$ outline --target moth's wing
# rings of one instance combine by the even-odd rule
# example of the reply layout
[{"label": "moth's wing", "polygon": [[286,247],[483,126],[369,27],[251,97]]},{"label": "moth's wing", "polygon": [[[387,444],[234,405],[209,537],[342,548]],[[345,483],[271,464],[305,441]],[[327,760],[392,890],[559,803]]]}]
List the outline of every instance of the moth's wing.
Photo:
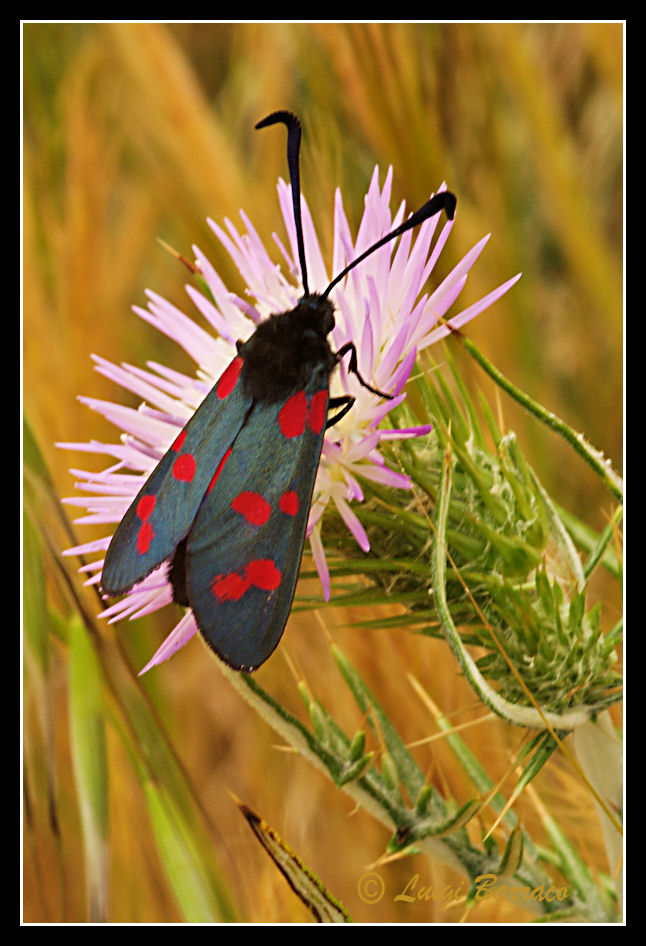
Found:
[{"label": "moth's wing", "polygon": [[237,357],[230,364],[154,470],[119,524],[107,552],[102,572],[101,585],[106,594],[118,594],[126,591],[173,555],[176,546],[187,534],[216,471],[244,423],[252,403],[239,377],[244,359]]},{"label": "moth's wing", "polygon": [[233,668],[251,671],[266,660],[278,644],[289,615],[300,565],[311,499],[322,447],[328,403],[328,377],[323,369],[314,373],[307,387],[280,404],[256,403],[235,442],[214,489],[205,498],[186,542],[186,594],[202,635],[219,656]]}]

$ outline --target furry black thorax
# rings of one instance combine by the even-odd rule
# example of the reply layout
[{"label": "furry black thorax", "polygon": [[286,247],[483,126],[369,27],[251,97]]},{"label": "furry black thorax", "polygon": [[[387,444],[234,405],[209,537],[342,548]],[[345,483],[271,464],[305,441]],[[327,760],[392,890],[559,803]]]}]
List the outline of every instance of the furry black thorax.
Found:
[{"label": "furry black thorax", "polygon": [[298,390],[303,389],[316,371],[323,372],[328,378],[337,363],[337,359],[327,340],[327,336],[334,327],[334,307],[328,298],[313,293],[303,297],[295,308],[286,312],[272,315],[258,326],[254,333],[245,344],[240,347],[239,352],[244,361],[241,377],[247,391],[254,400],[270,403],[279,402]]}]

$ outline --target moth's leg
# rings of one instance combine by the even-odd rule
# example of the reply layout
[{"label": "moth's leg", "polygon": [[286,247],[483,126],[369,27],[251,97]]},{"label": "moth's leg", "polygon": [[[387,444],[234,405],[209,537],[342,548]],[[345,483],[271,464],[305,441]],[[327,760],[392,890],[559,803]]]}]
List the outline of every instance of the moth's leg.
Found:
[{"label": "moth's leg", "polygon": [[368,384],[362,377],[358,369],[358,363],[356,349],[354,342],[350,341],[341,346],[336,355],[337,363],[347,352],[351,352],[350,362],[347,369],[356,376],[360,384],[368,390],[377,395],[389,399],[393,399],[393,396],[377,389]]},{"label": "moth's leg", "polygon": [[327,429],[335,424],[344,416],[349,412],[355,400],[353,397],[347,395],[341,396],[330,398],[328,402],[328,409],[342,408],[335,416],[328,419],[326,423],[326,429]]}]

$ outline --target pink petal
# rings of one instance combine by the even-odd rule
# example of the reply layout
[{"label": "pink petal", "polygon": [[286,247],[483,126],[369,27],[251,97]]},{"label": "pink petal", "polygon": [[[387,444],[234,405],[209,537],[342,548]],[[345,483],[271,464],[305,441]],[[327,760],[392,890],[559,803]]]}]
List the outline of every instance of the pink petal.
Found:
[{"label": "pink petal", "polygon": [[329,601],[331,589],[329,572],[320,534],[320,527],[318,526],[310,533],[309,540],[313,558],[322,587],[325,601]]},{"label": "pink petal", "polygon": [[169,659],[197,633],[197,626],[192,612],[188,611],[181,619],[174,629],[165,640],[148,663],[144,667],[139,673],[141,676],[154,666]]},{"label": "pink petal", "polygon": [[355,514],[344,500],[339,497],[335,496],[334,499],[338,510],[346,525],[364,552],[368,552],[370,548],[370,543],[363,527]]},{"label": "pink petal", "polygon": [[[448,320],[451,326],[455,328],[460,328],[478,315],[496,301],[516,283],[522,274],[520,273],[515,276],[457,315],[452,317]],[[428,335],[424,342],[425,347],[434,343],[450,333],[450,329],[447,325],[442,325]]]}]

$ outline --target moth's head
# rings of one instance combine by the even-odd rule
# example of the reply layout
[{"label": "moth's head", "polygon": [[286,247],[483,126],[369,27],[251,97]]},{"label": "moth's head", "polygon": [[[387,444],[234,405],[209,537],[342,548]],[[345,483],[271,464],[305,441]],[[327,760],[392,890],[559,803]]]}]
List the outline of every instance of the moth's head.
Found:
[{"label": "moth's head", "polygon": [[300,298],[297,308],[306,329],[311,331],[324,338],[335,328],[334,305],[330,300],[318,293],[309,293]]}]

